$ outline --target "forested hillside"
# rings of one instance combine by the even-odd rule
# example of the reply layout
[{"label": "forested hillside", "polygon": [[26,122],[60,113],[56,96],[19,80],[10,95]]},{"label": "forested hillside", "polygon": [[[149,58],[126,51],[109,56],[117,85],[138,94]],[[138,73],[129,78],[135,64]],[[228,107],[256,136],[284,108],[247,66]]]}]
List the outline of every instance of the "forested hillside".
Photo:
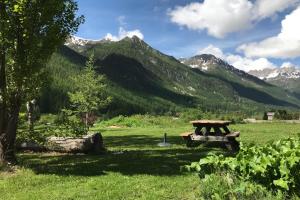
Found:
[{"label": "forested hillside", "polygon": [[96,61],[96,70],[100,73],[105,75],[107,84],[107,93],[113,97],[113,101],[105,111],[112,115],[122,114],[145,113],[161,114],[174,113],[189,109],[196,109],[209,110],[223,112],[230,112],[241,111],[252,113],[277,107],[294,108],[299,108],[300,102],[296,97],[280,88],[269,84],[252,76],[223,63],[211,63],[207,71],[196,68],[192,68],[180,62],[175,58],[164,54],[154,49],[137,37],[126,38],[118,42],[113,42],[105,40],[82,45],[74,44],[69,44],[60,48],[52,57],[48,65],[47,70],[51,75],[47,88],[42,92],[41,103],[42,112],[56,112],[67,104],[67,92],[71,90],[73,84],[71,78],[73,74],[80,73],[80,69],[84,66],[87,58],[90,54],[94,54]]}]

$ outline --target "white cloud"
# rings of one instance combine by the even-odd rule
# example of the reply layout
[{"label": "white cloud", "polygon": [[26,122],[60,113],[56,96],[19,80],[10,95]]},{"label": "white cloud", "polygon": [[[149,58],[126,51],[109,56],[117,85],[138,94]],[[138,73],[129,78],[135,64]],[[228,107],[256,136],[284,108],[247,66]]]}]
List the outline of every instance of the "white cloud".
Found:
[{"label": "white cloud", "polygon": [[118,17],[117,16],[117,20],[120,25],[123,26],[127,25],[126,20],[125,22],[126,17],[122,15]]},{"label": "white cloud", "polygon": [[222,38],[229,33],[238,31],[246,29],[251,27],[251,10],[253,6],[252,3],[245,0],[220,0],[216,1],[206,0],[202,3],[192,3],[188,5],[181,7],[177,7],[173,10],[169,12],[169,16],[171,17],[171,21],[181,26],[185,26],[192,30],[202,30],[207,29],[208,34],[218,38]]},{"label": "white cloud", "polygon": [[300,67],[290,62],[285,62],[279,67],[282,68],[298,68]]},{"label": "white cloud", "polygon": [[215,56],[224,60],[235,67],[239,69],[247,72],[251,70],[261,70],[267,68],[273,68],[278,67],[267,59],[263,58],[253,59],[240,56],[241,55],[229,54],[224,54],[222,50],[219,48],[211,44],[206,47],[198,51],[197,54],[205,54],[203,53],[211,54],[215,55]]},{"label": "white cloud", "polygon": [[244,52],[247,57],[263,57],[286,58],[294,58],[300,56],[300,28],[299,24],[300,14],[300,7],[296,8],[291,14],[287,15],[281,23],[282,24],[281,31],[277,36],[271,37],[259,42],[250,43],[241,45],[237,50]]},{"label": "white cloud", "polygon": [[130,31],[126,31],[124,28],[120,28],[119,31],[119,37],[122,38],[128,37],[133,38],[131,37],[136,36],[141,39],[144,39],[144,36],[141,31],[137,29],[135,30]]},{"label": "white cloud", "polygon": [[211,54],[219,58],[224,59],[225,57],[225,56],[220,48],[216,47],[215,46],[210,44],[211,45],[209,45],[206,47],[198,51],[197,54]]},{"label": "white cloud", "polygon": [[262,58],[254,59],[244,57],[237,55],[230,54],[226,57],[226,61],[230,64],[239,69],[247,72],[251,70],[262,70],[266,68],[273,68],[278,67],[267,59],[266,58]]},{"label": "white cloud", "polygon": [[270,17],[279,12],[281,12],[287,9],[288,8],[296,6],[299,1],[300,0],[256,0],[255,4],[256,18],[261,19],[268,17]]},{"label": "white cloud", "polygon": [[115,41],[119,41],[120,40],[118,36],[115,36],[110,33],[107,33],[105,37],[103,38],[106,40]]},{"label": "white cloud", "polygon": [[191,3],[185,6],[179,6],[172,10],[167,11],[171,21],[181,26],[184,26],[192,30],[207,30],[209,35],[219,38],[224,38],[227,34],[244,30],[251,28],[256,22],[268,17],[272,17],[275,13],[281,12],[288,8],[295,6],[300,0],[256,0],[255,2],[248,0],[204,0],[203,3],[197,2]]},{"label": "white cloud", "polygon": [[133,36],[137,36],[139,38],[143,40],[144,38],[144,36],[141,31],[137,29],[135,30],[128,31],[121,27],[120,26],[118,36],[115,36],[110,33],[106,33],[108,34],[104,37],[104,39],[114,41],[119,41],[125,38],[126,37],[132,38]]}]

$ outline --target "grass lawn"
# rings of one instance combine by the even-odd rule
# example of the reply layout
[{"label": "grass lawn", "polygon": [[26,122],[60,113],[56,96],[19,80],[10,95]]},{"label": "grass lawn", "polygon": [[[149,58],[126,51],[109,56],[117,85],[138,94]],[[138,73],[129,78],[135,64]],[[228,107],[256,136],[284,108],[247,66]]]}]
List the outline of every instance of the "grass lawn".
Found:
[{"label": "grass lawn", "polygon": [[[38,154],[22,153],[18,154],[20,166],[16,173],[10,174],[4,172],[0,174],[0,199],[31,199],[108,199],[199,199],[201,191],[201,187],[198,176],[195,174],[180,173],[180,166],[196,161],[210,152],[224,152],[219,148],[205,147],[201,146],[194,149],[190,149],[186,148],[184,143],[178,135],[182,132],[194,129],[188,124],[173,123],[173,127],[167,126],[162,126],[127,128],[110,128],[96,127],[95,129],[101,131],[104,137],[104,141],[109,151],[107,154],[98,156],[84,155],[72,155],[48,153],[46,154]],[[253,143],[262,144],[274,140],[287,137],[296,137],[300,132],[300,124],[270,123],[260,124],[245,124],[231,125],[230,128],[241,132],[240,141],[248,144]],[[168,133],[168,142],[172,143],[172,147],[162,148],[157,146],[157,143],[162,142],[163,133]]]}]

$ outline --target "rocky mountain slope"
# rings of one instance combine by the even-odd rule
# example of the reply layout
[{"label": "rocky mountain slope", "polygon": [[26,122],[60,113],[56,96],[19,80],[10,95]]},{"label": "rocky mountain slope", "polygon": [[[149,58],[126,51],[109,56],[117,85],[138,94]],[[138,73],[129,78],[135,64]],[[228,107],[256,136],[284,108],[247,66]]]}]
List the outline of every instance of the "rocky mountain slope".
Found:
[{"label": "rocky mountain slope", "polygon": [[261,79],[273,84],[279,86],[292,92],[296,94],[295,95],[299,97],[300,95],[300,69],[292,66],[288,66],[279,68],[270,69],[272,68],[267,68],[263,70],[255,70],[249,71],[249,73],[260,78]]}]

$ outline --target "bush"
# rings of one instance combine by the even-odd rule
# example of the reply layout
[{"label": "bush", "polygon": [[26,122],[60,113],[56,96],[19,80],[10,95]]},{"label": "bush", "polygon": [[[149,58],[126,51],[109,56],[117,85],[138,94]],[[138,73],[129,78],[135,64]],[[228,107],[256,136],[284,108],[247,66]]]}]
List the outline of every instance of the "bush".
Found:
[{"label": "bush", "polygon": [[[134,115],[129,117],[123,116],[122,115],[117,117],[116,117],[109,120],[102,121],[97,123],[97,125],[104,127],[106,127],[116,125],[124,127],[147,127],[152,126],[150,127],[157,126],[164,126],[168,124],[174,126],[174,121],[179,119],[166,116],[161,116],[141,115]],[[176,122],[176,125],[181,124],[176,121]],[[179,120],[179,122],[183,122],[181,121]]]},{"label": "bush", "polygon": [[78,115],[75,115],[73,111],[65,109],[64,108],[58,117],[56,122],[60,128],[61,131],[70,130],[71,134],[77,136],[83,135],[87,133],[87,128],[83,121],[82,120]]},{"label": "bush", "polygon": [[203,159],[198,162],[195,162],[185,168],[188,170],[196,170],[202,178],[206,173],[212,173],[218,171],[230,171],[238,175],[241,179],[249,181],[254,181],[263,185],[271,189],[285,191],[290,193],[297,192],[300,186],[300,139],[295,139],[291,138],[289,139],[285,139],[269,144],[262,146],[252,146],[246,147],[241,144],[241,148],[238,154],[234,157],[225,157],[222,155],[218,155],[212,154]]},{"label": "bush", "polygon": [[[188,122],[194,120],[207,119],[208,115],[207,117],[208,113],[204,113],[200,110],[191,109],[193,110],[189,110],[180,114],[180,117],[183,121]],[[207,114],[204,116],[202,115]]]},{"label": "bush", "polygon": [[248,181],[244,181],[240,179],[229,173],[224,173],[218,172],[214,174],[207,175],[202,179],[200,183],[201,187],[200,192],[200,197],[203,199],[229,199],[227,200],[236,199],[243,199],[247,200],[258,199],[271,199],[269,200],[283,199],[283,194],[279,192],[276,196],[269,191],[264,187],[260,185],[253,182]]}]

